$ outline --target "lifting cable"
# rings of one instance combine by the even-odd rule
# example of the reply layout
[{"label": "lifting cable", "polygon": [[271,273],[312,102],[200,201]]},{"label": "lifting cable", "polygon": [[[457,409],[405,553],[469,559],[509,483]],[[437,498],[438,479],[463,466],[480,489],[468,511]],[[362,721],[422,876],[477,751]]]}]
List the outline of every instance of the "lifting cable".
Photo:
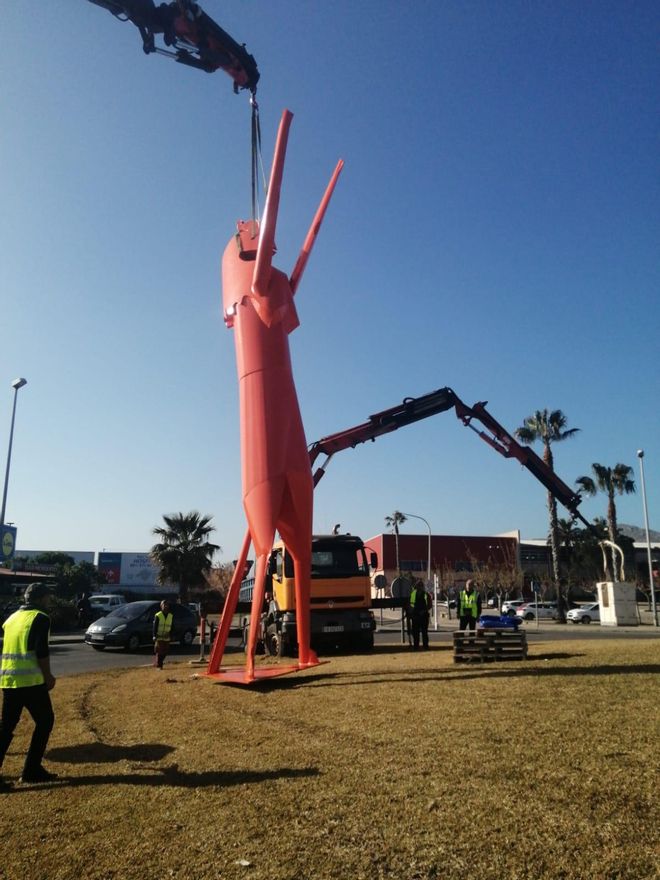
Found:
[{"label": "lifting cable", "polygon": [[261,172],[262,184],[265,193],[266,187],[266,183],[262,160],[261,143],[261,133],[259,115],[259,108],[254,91],[253,91],[250,100],[252,110],[251,119],[251,219],[253,224],[257,223],[260,219],[259,196],[259,172]]}]

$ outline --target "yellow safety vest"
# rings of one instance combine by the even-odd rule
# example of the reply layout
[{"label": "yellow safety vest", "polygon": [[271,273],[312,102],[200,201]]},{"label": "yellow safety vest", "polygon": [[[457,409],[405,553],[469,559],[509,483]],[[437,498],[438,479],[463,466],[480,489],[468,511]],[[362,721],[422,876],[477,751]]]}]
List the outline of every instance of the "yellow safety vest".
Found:
[{"label": "yellow safety vest", "polygon": [[476,619],[477,615],[478,606],[477,601],[477,594],[474,590],[469,594],[465,591],[461,591],[460,598],[460,616],[465,616],[469,615]]},{"label": "yellow safety vest", "polygon": [[156,639],[160,641],[169,641],[172,627],[173,615],[170,611],[166,616],[162,611],[158,611],[155,616],[157,621],[157,632]]},{"label": "yellow safety vest", "polygon": [[[410,607],[412,611],[414,611],[417,597],[417,589],[413,589],[410,595]],[[429,608],[429,602],[426,597],[424,600],[424,606],[423,610],[428,612]],[[425,590],[419,591],[424,593],[425,597],[428,595]]]},{"label": "yellow safety vest", "polygon": [[44,675],[38,663],[35,651],[28,651],[28,638],[32,624],[36,617],[43,612],[36,610],[19,610],[10,616],[4,623],[4,638],[0,666],[0,688],[7,688],[31,687],[43,684],[45,680]]}]

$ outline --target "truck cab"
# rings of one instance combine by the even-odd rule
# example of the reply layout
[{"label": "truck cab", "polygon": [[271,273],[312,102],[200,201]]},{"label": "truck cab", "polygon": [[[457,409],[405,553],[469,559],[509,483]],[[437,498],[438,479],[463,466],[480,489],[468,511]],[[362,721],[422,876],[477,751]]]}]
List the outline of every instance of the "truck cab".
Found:
[{"label": "truck cab", "polygon": [[[351,535],[316,535],[312,540],[310,611],[311,621],[311,645],[317,652],[335,648],[354,650],[370,650],[373,646],[374,619],[371,610],[371,590],[369,562],[363,543],[359,537]],[[274,656],[295,656],[297,649],[295,587],[293,561],[282,541],[277,541],[271,553],[266,586],[267,606],[262,617],[262,641],[267,652]],[[253,579],[243,581],[240,596],[242,602],[251,601]]]}]

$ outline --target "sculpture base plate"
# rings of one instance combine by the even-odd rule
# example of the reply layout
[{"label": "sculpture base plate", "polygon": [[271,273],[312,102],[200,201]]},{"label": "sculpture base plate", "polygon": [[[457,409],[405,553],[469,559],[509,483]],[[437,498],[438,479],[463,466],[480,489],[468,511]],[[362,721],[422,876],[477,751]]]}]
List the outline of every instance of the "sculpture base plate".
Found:
[{"label": "sculpture base plate", "polygon": [[319,660],[305,665],[283,665],[261,666],[255,667],[252,677],[250,676],[244,666],[221,668],[216,673],[204,673],[203,677],[208,678],[220,683],[247,685],[253,685],[265,680],[303,671],[328,662]]}]

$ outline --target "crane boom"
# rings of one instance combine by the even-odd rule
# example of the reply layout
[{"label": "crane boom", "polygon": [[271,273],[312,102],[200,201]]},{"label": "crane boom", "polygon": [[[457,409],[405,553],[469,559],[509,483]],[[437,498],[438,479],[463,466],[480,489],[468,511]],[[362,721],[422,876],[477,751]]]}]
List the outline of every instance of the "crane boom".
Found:
[{"label": "crane boom", "polygon": [[[309,447],[310,461],[313,466],[320,455],[327,455],[326,461],[314,471],[314,487],[325,473],[330,460],[336,452],[359,445],[405,426],[453,408],[457,417],[466,427],[470,427],[481,439],[506,458],[516,458],[552,495],[590,530],[592,526],[578,510],[581,499],[580,493],[574,491],[530,448],[522,445],[485,409],[487,401],[479,402],[469,407],[447,386],[417,398],[405,398],[399,405],[370,416],[366,422],[318,440]],[[472,425],[473,420],[479,421],[486,430],[480,430]]]}]

